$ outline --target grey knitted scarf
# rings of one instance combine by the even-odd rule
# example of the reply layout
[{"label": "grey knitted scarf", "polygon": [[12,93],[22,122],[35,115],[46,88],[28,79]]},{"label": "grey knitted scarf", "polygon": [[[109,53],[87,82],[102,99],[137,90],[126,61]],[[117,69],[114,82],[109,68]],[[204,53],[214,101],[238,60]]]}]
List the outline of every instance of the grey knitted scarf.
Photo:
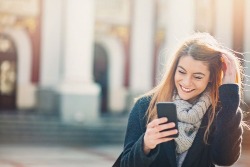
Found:
[{"label": "grey knitted scarf", "polygon": [[178,123],[179,134],[178,138],[175,138],[176,145],[176,149],[177,153],[182,153],[188,150],[191,146],[198,130],[200,126],[202,119],[207,110],[211,104],[211,99],[208,91],[205,91],[194,104],[190,104],[190,103],[186,101],[181,99],[177,93],[174,97],[173,100],[177,107],[177,111]]}]

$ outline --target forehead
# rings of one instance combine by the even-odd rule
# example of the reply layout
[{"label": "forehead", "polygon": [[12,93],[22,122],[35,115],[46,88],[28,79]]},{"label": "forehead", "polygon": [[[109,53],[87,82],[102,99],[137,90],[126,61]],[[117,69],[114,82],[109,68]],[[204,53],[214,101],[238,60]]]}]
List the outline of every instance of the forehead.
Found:
[{"label": "forehead", "polygon": [[187,71],[189,71],[195,73],[200,72],[205,73],[209,73],[209,71],[208,64],[198,60],[193,59],[193,57],[189,56],[182,56],[179,60],[177,67],[178,66],[179,66],[183,68]]}]

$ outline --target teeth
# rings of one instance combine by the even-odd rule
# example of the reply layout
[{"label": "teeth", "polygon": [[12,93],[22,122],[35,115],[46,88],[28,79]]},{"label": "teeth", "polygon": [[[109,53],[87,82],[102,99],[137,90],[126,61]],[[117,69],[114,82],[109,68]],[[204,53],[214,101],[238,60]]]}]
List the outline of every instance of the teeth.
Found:
[{"label": "teeth", "polygon": [[180,87],[186,92],[191,92],[193,90],[191,89],[185,88],[182,86]]}]

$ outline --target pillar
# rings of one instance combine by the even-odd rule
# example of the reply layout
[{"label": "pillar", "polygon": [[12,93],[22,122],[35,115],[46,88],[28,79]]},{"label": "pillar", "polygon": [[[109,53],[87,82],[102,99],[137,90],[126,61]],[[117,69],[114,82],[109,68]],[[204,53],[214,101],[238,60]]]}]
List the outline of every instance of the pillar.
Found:
[{"label": "pillar", "polygon": [[40,80],[38,89],[36,94],[37,98],[37,107],[38,111],[43,113],[58,114],[58,98],[57,94],[55,90],[58,83],[60,75],[59,74],[61,60],[60,62],[62,46],[62,35],[63,37],[62,30],[62,0],[44,0],[42,6],[43,6],[42,10],[42,14],[41,49],[41,57],[40,76]]},{"label": "pillar", "polygon": [[154,21],[155,13],[155,0],[135,0],[133,7],[132,25],[131,32],[132,30],[131,41],[131,47],[130,70],[130,92],[132,100],[138,94],[144,93],[152,88],[153,64],[154,35],[155,25]]},{"label": "pillar", "polygon": [[233,0],[218,0],[220,1],[215,1],[215,14],[216,12],[215,21],[215,37],[222,43],[227,47],[232,48],[233,46]]},{"label": "pillar", "polygon": [[193,33],[194,32],[195,24],[195,7],[194,0],[184,0],[186,1],[181,0],[177,0],[171,1],[173,0],[168,0],[166,27],[165,45],[164,50],[164,55],[158,55],[160,56],[160,60],[158,66],[161,66],[158,68],[160,73],[164,73],[165,71],[165,65],[168,61],[169,56],[171,55],[176,48],[177,44],[184,38]]},{"label": "pillar", "polygon": [[61,113],[62,119],[65,123],[73,124],[79,122],[90,121],[97,119],[99,115],[99,100],[100,88],[93,81],[92,75],[93,65],[93,54],[94,22],[94,0],[64,0],[64,14],[63,35],[64,33],[63,41],[63,45],[62,82],[58,88],[59,98],[59,108]]},{"label": "pillar", "polygon": [[[245,66],[244,71],[245,69],[245,74],[246,76],[250,76],[250,43],[250,25],[250,1],[245,1],[245,11],[246,13],[244,15],[245,22],[244,26],[244,53],[246,53],[243,58],[245,59],[244,66]],[[250,103],[250,99],[249,86],[246,86],[244,90],[245,90],[244,95],[244,101]],[[249,82],[250,82],[249,79],[246,79],[244,80],[246,85],[250,85]]]}]

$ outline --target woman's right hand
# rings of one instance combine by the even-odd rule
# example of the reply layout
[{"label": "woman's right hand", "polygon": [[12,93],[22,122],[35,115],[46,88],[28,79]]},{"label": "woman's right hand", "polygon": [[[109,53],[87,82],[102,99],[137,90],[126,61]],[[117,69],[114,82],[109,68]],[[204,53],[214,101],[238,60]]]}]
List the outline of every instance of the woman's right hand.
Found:
[{"label": "woman's right hand", "polygon": [[224,53],[220,56],[222,56],[222,68],[224,76],[223,75],[222,83],[225,84],[235,83],[236,79],[236,73],[237,73],[236,69],[237,69],[233,55],[228,54],[224,54]]},{"label": "woman's right hand", "polygon": [[177,134],[177,129],[175,129],[167,131],[163,131],[161,130],[169,129],[175,127],[175,123],[172,122],[168,123],[166,122],[168,121],[166,117],[165,118],[161,118],[155,119],[148,124],[147,127],[144,137],[144,153],[147,154],[159,144],[165,142],[166,142],[171,140],[175,138],[167,137],[174,134]]}]

